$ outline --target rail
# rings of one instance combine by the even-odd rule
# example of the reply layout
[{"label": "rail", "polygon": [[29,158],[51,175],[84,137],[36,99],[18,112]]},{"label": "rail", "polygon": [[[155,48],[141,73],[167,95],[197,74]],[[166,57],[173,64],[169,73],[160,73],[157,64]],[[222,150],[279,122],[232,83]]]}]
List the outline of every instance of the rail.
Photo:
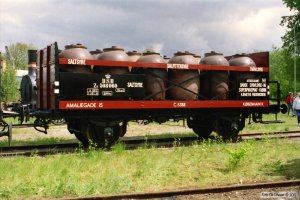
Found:
[{"label": "rail", "polygon": [[[30,156],[35,155],[42,156],[51,155],[59,153],[75,153],[79,150],[87,151],[90,149],[84,147],[77,142],[72,143],[63,143],[44,145],[18,146],[0,147],[0,156]],[[205,141],[193,136],[173,138],[174,137],[166,138],[146,138],[139,136],[141,137],[133,137],[123,138],[119,141],[124,145],[125,150],[132,150],[137,149],[141,147],[150,148],[154,147],[159,148],[168,148],[185,146],[189,146],[197,144],[201,145],[201,142]],[[287,138],[291,139],[300,138],[300,131],[290,131],[286,132],[263,133],[243,134],[238,136],[237,141],[243,141],[249,139],[261,140],[264,139],[283,139]],[[211,141],[212,140],[220,141],[220,138],[210,137]],[[97,148],[97,146],[94,147]]]}]

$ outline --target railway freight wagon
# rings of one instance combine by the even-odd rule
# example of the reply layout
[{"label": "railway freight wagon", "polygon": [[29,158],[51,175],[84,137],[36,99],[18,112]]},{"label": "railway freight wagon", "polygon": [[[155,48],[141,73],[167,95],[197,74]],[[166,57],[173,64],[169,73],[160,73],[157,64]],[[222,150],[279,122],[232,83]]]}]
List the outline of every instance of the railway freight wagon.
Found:
[{"label": "railway freight wagon", "polygon": [[[225,139],[235,138],[245,125],[245,120],[251,117],[257,123],[262,120],[262,114],[276,113],[280,111],[280,99],[279,83],[275,82],[277,89],[277,99],[273,99],[274,105],[270,105],[269,90],[269,53],[265,52],[225,57],[221,54],[214,52],[207,53],[200,61],[190,52],[177,52],[167,63],[158,53],[148,51],[137,57],[135,62],[129,61],[128,56],[123,49],[115,46],[104,49],[96,55],[92,55],[82,44],[68,45],[62,51],[58,49],[57,42],[37,52],[37,69],[35,90],[38,98],[31,107],[35,108],[34,115],[38,118],[35,122],[35,129],[46,131],[50,119],[64,118],[70,133],[74,134],[84,145],[88,145],[89,141],[96,143],[101,147],[110,146],[126,133],[127,123],[131,121],[141,120],[162,123],[172,119],[186,119],[188,127],[192,129],[200,138],[207,138],[214,130]],[[30,88],[26,91],[33,92]]]}]

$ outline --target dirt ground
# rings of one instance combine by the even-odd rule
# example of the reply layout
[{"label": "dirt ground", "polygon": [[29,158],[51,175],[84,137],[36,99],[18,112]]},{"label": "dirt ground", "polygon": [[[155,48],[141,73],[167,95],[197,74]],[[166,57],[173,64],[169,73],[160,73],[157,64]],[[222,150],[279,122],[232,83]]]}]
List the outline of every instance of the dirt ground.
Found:
[{"label": "dirt ground", "polygon": [[177,196],[165,198],[155,199],[156,200],[259,200],[263,199],[270,200],[300,200],[300,186],[295,186],[293,187],[276,188],[266,189],[244,190],[223,193],[209,194],[192,195],[186,196]]},{"label": "dirt ground", "polygon": [[[152,135],[167,134],[185,134],[189,135],[193,134],[193,131],[187,127],[185,127],[182,121],[180,122],[168,122],[168,124],[163,124],[159,125],[156,123],[151,123],[146,125],[132,122],[128,125],[127,130],[125,137],[148,136]],[[12,140],[30,140],[48,138],[60,138],[64,140],[69,141],[76,140],[75,136],[69,133],[66,126],[65,125],[61,126],[50,126],[46,134],[36,131],[33,127],[27,128],[13,128],[12,135]],[[1,137],[0,140],[7,140],[7,137]]]}]

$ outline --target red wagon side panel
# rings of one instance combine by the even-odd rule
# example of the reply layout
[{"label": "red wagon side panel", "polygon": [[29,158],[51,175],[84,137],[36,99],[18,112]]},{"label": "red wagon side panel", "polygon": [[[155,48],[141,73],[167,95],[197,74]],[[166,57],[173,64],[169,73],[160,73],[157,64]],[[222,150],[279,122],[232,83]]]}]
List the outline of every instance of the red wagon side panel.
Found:
[{"label": "red wagon side panel", "polygon": [[234,100],[216,101],[211,100],[203,101],[124,101],[126,100],[120,101],[119,100],[113,101],[97,101],[89,100],[91,101],[77,100],[60,100],[59,103],[59,109],[64,110],[91,110],[114,109],[167,109],[174,108],[172,109],[193,108],[260,108],[264,108],[269,106],[269,102],[266,100],[237,100],[239,101]]},{"label": "red wagon side panel", "polygon": [[55,109],[55,96],[54,92],[55,70],[55,65],[57,64],[55,61],[56,48],[56,44],[54,44],[44,49],[39,51],[38,55],[37,78],[37,108],[41,110],[44,110]]}]

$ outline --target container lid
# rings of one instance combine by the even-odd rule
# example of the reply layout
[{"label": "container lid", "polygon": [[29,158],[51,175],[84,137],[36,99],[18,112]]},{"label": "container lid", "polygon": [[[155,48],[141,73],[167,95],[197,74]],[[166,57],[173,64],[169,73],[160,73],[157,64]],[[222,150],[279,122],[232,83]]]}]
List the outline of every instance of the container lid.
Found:
[{"label": "container lid", "polygon": [[239,54],[236,54],[232,56],[233,58],[244,57],[249,57],[249,54],[243,53]]},{"label": "container lid", "polygon": [[189,55],[195,56],[194,55],[194,54],[188,51],[176,51],[178,52],[174,53],[174,56]]},{"label": "container lid", "polygon": [[210,56],[219,55],[223,56],[223,54],[222,53],[218,53],[214,51],[210,51],[212,52],[207,53],[206,52],[204,56],[206,57]]},{"label": "container lid", "polygon": [[147,50],[145,53],[144,51],[142,55],[159,55],[161,54],[153,51]]},{"label": "container lid", "polygon": [[195,54],[192,55],[196,58],[201,58],[201,55]]},{"label": "container lid", "polygon": [[69,44],[65,46],[65,49],[79,48],[87,49],[87,47],[82,44],[78,43],[76,44]]},{"label": "container lid", "polygon": [[108,48],[104,48],[103,50],[104,52],[111,51],[124,51],[124,49],[116,46],[112,46]]},{"label": "container lid", "polygon": [[97,50],[91,51],[89,52],[93,55],[94,54],[98,54],[103,53],[103,51],[99,49],[95,49]]},{"label": "container lid", "polygon": [[253,59],[250,58],[249,54],[243,53],[241,54],[237,54],[233,55],[229,61],[230,65],[235,66],[256,66],[256,65]]},{"label": "container lid", "polygon": [[166,59],[171,59],[166,55],[164,55],[163,58]]},{"label": "container lid", "polygon": [[130,56],[137,55],[141,55],[143,54],[134,50],[133,51],[129,51],[126,53]]}]

